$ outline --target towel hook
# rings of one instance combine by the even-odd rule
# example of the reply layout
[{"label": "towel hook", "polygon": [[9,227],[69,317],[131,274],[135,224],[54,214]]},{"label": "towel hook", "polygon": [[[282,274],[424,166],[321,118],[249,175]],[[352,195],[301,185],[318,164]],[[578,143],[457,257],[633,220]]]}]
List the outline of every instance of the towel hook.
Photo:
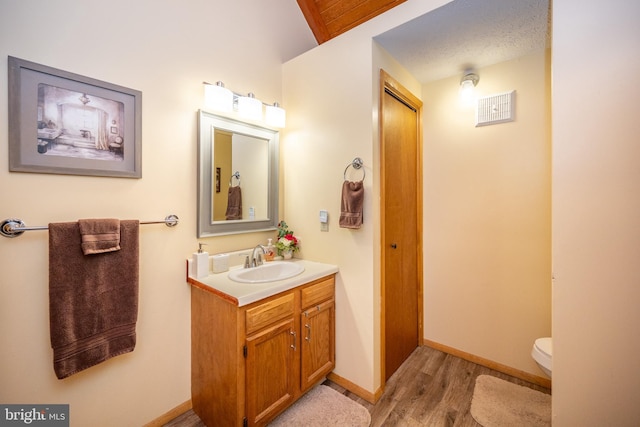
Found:
[{"label": "towel hook", "polygon": [[229,182],[229,187],[231,187],[233,186],[232,181],[233,183],[233,178],[236,178],[238,182],[237,186],[240,186],[240,175],[239,171],[236,171],[235,173],[231,175]]},{"label": "towel hook", "polygon": [[363,167],[364,163],[361,158],[357,157],[355,158],[354,158],[352,162],[346,166],[343,176],[344,176],[344,180],[347,180],[346,176],[347,170],[351,167],[352,167],[357,170],[362,169],[363,175],[362,180],[364,181],[366,174],[365,170]]}]

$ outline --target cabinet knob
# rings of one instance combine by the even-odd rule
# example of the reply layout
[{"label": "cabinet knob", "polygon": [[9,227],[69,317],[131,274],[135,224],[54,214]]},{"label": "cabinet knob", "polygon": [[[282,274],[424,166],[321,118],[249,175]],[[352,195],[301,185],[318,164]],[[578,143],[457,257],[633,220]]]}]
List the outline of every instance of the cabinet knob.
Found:
[{"label": "cabinet knob", "polygon": [[395,243],[393,243],[390,245],[392,249],[396,249],[397,248],[397,244]]}]

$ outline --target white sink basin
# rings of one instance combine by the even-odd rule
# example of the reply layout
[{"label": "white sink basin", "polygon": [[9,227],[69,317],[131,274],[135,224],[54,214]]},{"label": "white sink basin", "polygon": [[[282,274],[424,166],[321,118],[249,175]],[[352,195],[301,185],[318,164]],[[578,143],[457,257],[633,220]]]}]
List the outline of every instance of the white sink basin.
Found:
[{"label": "white sink basin", "polygon": [[261,266],[250,268],[239,269],[231,271],[228,275],[229,278],[234,281],[244,283],[264,283],[287,279],[295,276],[303,272],[304,268],[300,263],[296,263],[284,261],[274,261],[270,262],[267,262]]}]

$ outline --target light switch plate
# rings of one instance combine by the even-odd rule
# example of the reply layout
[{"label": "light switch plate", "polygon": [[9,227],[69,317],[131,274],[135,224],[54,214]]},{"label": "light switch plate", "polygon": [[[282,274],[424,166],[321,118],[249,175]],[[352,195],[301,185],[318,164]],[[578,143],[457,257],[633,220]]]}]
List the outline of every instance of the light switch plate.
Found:
[{"label": "light switch plate", "polygon": [[319,214],[320,226],[320,231],[325,232],[329,231],[328,230],[328,211],[326,210],[320,210]]}]

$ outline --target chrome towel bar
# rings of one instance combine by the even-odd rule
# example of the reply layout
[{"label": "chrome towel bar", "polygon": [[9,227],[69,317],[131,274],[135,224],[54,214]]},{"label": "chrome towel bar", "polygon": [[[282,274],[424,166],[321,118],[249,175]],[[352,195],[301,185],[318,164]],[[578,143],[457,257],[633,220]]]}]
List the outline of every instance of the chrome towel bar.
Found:
[{"label": "chrome towel bar", "polygon": [[[20,236],[25,231],[48,230],[48,226],[26,226],[22,220],[18,219],[5,219],[0,225],[0,234],[5,237],[11,238]],[[164,224],[169,227],[173,227],[178,225],[179,220],[178,216],[172,214],[165,217],[165,219],[160,221],[152,221],[140,222],[141,225],[154,224]]]}]

